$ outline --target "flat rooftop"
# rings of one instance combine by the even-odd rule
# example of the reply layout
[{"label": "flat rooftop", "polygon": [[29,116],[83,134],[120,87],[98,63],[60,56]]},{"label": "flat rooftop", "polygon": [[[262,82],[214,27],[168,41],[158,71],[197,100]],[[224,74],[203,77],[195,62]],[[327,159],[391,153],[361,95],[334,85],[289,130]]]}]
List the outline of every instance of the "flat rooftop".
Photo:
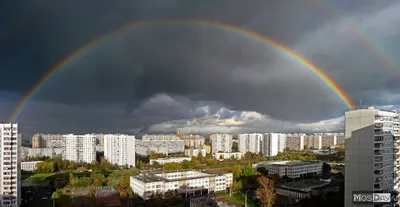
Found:
[{"label": "flat rooftop", "polygon": [[318,164],[323,163],[320,161],[280,161],[276,162],[268,162],[262,163],[260,164],[267,165],[284,166],[296,166],[305,165],[314,164]]},{"label": "flat rooftop", "polygon": [[[210,174],[198,171],[177,171],[173,172],[164,172],[166,173],[158,172],[151,172],[146,174],[142,174],[135,176],[131,176],[136,179],[145,183],[158,182],[163,181],[168,182],[184,180],[197,179],[201,178],[212,177],[216,175],[214,174]],[[186,175],[185,176],[174,178],[167,178],[167,175],[176,174],[178,173],[183,173]]]},{"label": "flat rooftop", "polygon": [[298,190],[303,190],[311,188],[315,188],[323,186],[330,184],[329,183],[314,179],[309,179],[305,180],[301,180],[288,183],[282,184],[280,187],[280,188]]}]

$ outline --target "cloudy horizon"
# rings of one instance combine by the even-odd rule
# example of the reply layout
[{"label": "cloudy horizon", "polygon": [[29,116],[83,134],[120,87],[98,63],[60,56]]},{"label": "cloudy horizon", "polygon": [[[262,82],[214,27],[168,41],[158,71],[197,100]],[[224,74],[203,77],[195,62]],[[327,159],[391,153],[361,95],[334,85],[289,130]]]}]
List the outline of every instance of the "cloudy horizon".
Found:
[{"label": "cloudy horizon", "polygon": [[[343,131],[343,115],[347,108],[341,99],[316,75],[297,60],[276,48],[243,35],[214,27],[197,24],[161,24],[130,27],[99,42],[78,55],[62,67],[30,100],[16,120],[27,135],[37,132],[63,133],[67,132],[84,133],[94,132],[115,133],[170,133],[181,127],[199,133],[224,132],[334,132]],[[0,64],[3,74],[0,78],[0,120],[6,120],[26,93],[58,63],[87,43],[130,22],[158,20],[193,19],[220,22],[261,34],[285,45],[310,61],[327,74],[350,98],[359,107],[372,106],[387,110],[400,109],[400,66],[395,60],[400,58],[400,44],[397,40],[400,34],[400,2],[392,0],[355,0],[351,2],[340,0],[327,2],[315,0],[267,2],[219,1],[158,1],[112,2],[100,0],[95,4],[87,2],[76,3],[60,1],[33,2],[21,4],[17,1],[0,3],[0,24],[5,26],[0,29]]]}]

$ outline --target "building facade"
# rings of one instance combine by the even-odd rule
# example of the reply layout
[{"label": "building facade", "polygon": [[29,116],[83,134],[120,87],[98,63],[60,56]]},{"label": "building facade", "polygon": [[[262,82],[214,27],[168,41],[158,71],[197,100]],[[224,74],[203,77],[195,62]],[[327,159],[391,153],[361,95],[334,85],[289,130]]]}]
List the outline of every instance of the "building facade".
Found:
[{"label": "building facade", "polygon": [[173,153],[184,153],[184,142],[183,140],[179,140],[159,141],[148,141],[136,140],[135,143],[135,147],[136,153],[140,155],[145,156],[149,155],[151,153],[157,153],[168,154],[166,155]]},{"label": "building facade", "polygon": [[160,134],[154,135],[144,134],[142,137],[142,141],[171,141],[182,140],[177,135],[173,134]]},{"label": "building facade", "polygon": [[212,134],[211,136],[210,134],[211,145],[211,149],[213,154],[214,154],[218,152],[231,152],[232,148],[233,135],[231,134]]},{"label": "building facade", "polygon": [[1,152],[0,161],[0,206],[5,207],[16,207],[20,206],[21,196],[21,164],[20,155],[21,141],[18,137],[18,130],[19,132],[18,124],[10,123],[5,123],[1,122],[0,125],[0,154]]},{"label": "building facade", "polygon": [[215,174],[211,174],[203,172],[195,171],[177,171],[179,172],[161,173],[141,174],[137,176],[130,177],[130,185],[134,193],[138,194],[141,198],[145,199],[149,199],[152,195],[159,194],[163,194],[169,191],[173,191],[177,190],[179,194],[184,194],[188,195],[195,194],[207,193],[210,191],[223,191],[230,187],[233,181],[233,177],[232,173]]},{"label": "building facade", "polygon": [[397,146],[400,141],[399,114],[395,111],[384,111],[370,107],[366,109],[351,110],[345,113],[345,206],[355,206],[352,202],[352,191],[371,190],[379,191],[384,190],[391,191],[398,190],[398,173],[400,168],[399,163],[400,159],[399,150]]},{"label": "building facade", "polygon": [[21,162],[21,170],[25,171],[29,171],[30,172],[36,169],[36,165],[41,162],[43,161],[28,161],[26,162]]},{"label": "building facade", "polygon": [[92,134],[81,135],[67,134],[69,135],[64,135],[63,140],[63,159],[64,159],[77,162],[83,162],[90,163],[95,160],[96,160],[96,136]]},{"label": "building facade", "polygon": [[281,177],[286,176],[290,178],[298,178],[307,176],[312,175],[317,175],[322,173],[322,168],[323,162],[315,161],[310,161],[306,162],[300,161],[277,161],[275,162],[269,162],[254,164],[253,167],[258,168],[258,167],[262,167],[266,168],[267,171],[268,169],[268,174],[272,175],[275,174],[279,174],[280,176]]},{"label": "building facade", "polygon": [[207,153],[206,154],[206,149],[195,148],[191,148],[189,149],[185,149],[185,156],[191,157],[193,156],[198,157],[200,155],[204,157],[205,157]]},{"label": "building facade", "polygon": [[191,135],[181,135],[180,137],[183,141],[184,139],[185,146],[192,148],[198,148],[205,144],[205,137],[199,135],[195,135],[189,134]]},{"label": "building facade", "polygon": [[184,161],[191,161],[191,157],[172,157],[170,158],[166,158],[150,159],[149,161],[150,165],[153,165],[155,161],[156,162],[161,165],[163,165],[167,163],[182,163]]},{"label": "building facade", "polygon": [[38,157],[36,156],[43,157],[48,157],[52,158],[54,154],[55,155],[62,155],[63,149],[61,148],[33,148],[21,147],[21,160],[25,160],[29,157]]},{"label": "building facade", "polygon": [[221,160],[222,159],[235,159],[240,160],[244,155],[244,153],[240,152],[223,152],[221,153],[215,153],[214,155],[215,159]]},{"label": "building facade", "polygon": [[252,133],[250,134],[239,134],[238,137],[238,147],[240,152],[245,153],[249,152],[258,154],[262,152],[262,143],[264,139],[264,135],[260,133]]},{"label": "building facade", "polygon": [[120,134],[106,134],[108,135],[104,135],[104,155],[107,160],[111,163],[113,164],[117,164],[120,166],[130,166],[135,167],[135,136],[126,135]]}]

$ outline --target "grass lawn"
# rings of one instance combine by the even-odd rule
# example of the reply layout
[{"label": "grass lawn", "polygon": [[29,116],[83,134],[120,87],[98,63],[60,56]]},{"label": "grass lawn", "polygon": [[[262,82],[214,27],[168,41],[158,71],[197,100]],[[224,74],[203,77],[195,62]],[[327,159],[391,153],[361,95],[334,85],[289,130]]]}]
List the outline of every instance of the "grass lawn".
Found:
[{"label": "grass lawn", "polygon": [[[222,197],[221,198],[222,201],[237,205],[244,205],[245,203],[245,196],[243,193],[239,192],[232,194],[232,197],[229,196],[229,193],[219,193],[217,194]],[[247,199],[247,203],[248,207],[259,207],[259,205],[255,204],[252,200],[250,196],[248,195]]]},{"label": "grass lawn", "polygon": [[26,180],[44,180],[49,177],[54,175],[57,173],[38,173],[34,174],[27,178]]}]

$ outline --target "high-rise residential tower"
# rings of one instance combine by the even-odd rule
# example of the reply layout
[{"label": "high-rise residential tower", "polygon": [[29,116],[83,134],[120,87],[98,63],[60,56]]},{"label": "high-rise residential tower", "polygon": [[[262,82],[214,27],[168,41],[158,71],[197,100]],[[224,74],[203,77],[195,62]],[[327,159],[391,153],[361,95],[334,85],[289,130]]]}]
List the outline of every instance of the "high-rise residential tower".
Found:
[{"label": "high-rise residential tower", "polygon": [[21,168],[20,153],[21,141],[18,137],[18,124],[10,123],[5,123],[1,122],[0,125],[0,190],[0,206],[5,207],[16,207],[20,206],[21,194]]},{"label": "high-rise residential tower", "polygon": [[83,162],[90,163],[95,160],[96,160],[96,135],[92,134],[80,135],[69,134],[63,136],[63,159],[64,159],[77,162]]},{"label": "high-rise residential tower", "polygon": [[212,134],[210,136],[212,152],[214,154],[218,152],[231,152],[232,148],[233,135],[231,134]]},{"label": "high-rise residential tower", "polygon": [[345,207],[358,206],[353,204],[353,198],[352,191],[358,191],[369,190],[380,191],[384,190],[389,191],[394,191],[398,189],[398,177],[399,157],[397,145],[400,141],[399,114],[395,111],[384,111],[370,107],[366,109],[351,110],[345,113]]},{"label": "high-rise residential tower", "polygon": [[253,133],[249,134],[239,134],[238,137],[238,143],[239,151],[243,153],[251,152],[252,153],[257,153],[257,154],[262,152],[262,143],[264,135],[260,133]]},{"label": "high-rise residential tower", "polygon": [[118,164],[119,166],[123,166],[127,165],[130,166],[135,167],[135,136],[132,136],[120,134],[107,134],[105,135],[104,136],[104,155],[107,160],[111,163],[114,164]]}]

